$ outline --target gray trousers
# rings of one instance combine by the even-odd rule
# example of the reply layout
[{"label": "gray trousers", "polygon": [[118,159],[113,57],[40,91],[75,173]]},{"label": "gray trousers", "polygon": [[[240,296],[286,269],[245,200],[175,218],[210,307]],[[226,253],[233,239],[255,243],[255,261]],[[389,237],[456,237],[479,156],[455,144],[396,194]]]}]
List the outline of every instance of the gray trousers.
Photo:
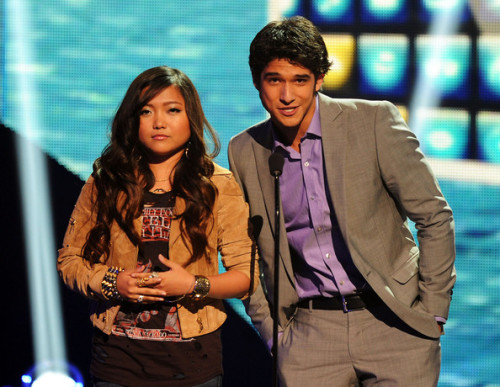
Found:
[{"label": "gray trousers", "polygon": [[440,340],[426,337],[408,327],[383,304],[373,308],[348,312],[334,310],[316,310],[299,308],[279,339],[278,356],[281,387],[320,387],[375,386],[433,387],[437,385],[440,369],[441,355]]}]

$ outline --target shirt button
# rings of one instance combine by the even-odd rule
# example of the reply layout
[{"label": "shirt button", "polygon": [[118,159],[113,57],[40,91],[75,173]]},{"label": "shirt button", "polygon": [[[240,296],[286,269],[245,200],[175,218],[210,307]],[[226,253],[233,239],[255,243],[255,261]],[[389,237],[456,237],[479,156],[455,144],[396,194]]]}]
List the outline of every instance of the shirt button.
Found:
[{"label": "shirt button", "polygon": [[326,257],[328,260],[331,256],[331,254],[330,253],[326,253]]},{"label": "shirt button", "polygon": [[317,231],[320,232],[322,231],[322,227],[317,227]]},{"label": "shirt button", "polygon": [[307,161],[303,164],[307,167],[309,166],[309,162]]},{"label": "shirt button", "polygon": [[344,285],[344,281],[342,279],[339,283],[340,285]]}]

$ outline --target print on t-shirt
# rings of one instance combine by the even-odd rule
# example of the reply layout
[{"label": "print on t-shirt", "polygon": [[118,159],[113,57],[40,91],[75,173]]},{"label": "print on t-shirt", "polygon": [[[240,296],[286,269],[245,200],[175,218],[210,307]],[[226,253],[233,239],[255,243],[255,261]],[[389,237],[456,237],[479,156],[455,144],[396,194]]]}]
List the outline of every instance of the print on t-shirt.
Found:
[{"label": "print on t-shirt", "polygon": [[[120,310],[115,320],[112,333],[118,336],[124,336],[138,340],[163,341],[183,341],[178,320],[176,303],[165,303],[143,304],[132,304],[124,305]],[[145,272],[164,270],[164,266],[158,261],[158,254],[161,253],[168,258],[168,243],[173,215],[172,200],[168,195],[154,195],[156,202],[147,201],[142,213],[143,221],[141,238],[143,243],[142,252],[138,265],[146,265]]]},{"label": "print on t-shirt", "polygon": [[172,208],[165,208],[145,207],[142,214],[143,218],[142,239],[143,242],[149,242],[161,240],[165,240],[168,241],[170,232],[171,221],[173,217],[173,212]]}]

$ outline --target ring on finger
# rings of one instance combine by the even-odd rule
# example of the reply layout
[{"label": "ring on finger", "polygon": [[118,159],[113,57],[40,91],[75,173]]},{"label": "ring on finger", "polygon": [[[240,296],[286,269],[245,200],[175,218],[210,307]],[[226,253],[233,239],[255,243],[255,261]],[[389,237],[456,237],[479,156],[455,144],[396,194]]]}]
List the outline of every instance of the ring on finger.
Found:
[{"label": "ring on finger", "polygon": [[144,295],[139,295],[137,301],[138,303],[142,303],[144,300]]},{"label": "ring on finger", "polygon": [[155,278],[159,276],[159,273],[155,271],[153,271],[152,273],[151,271],[150,278]]},{"label": "ring on finger", "polygon": [[148,279],[150,278],[145,277],[141,278],[142,279],[136,281],[137,286],[139,287],[143,287],[147,285],[146,282],[150,280]]}]

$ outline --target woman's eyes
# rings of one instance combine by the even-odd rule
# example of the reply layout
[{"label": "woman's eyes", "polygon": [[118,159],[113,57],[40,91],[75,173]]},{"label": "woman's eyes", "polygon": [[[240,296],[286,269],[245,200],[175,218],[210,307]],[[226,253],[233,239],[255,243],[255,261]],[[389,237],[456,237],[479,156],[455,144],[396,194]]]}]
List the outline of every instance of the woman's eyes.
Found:
[{"label": "woman's eyes", "polygon": [[[177,113],[181,112],[181,110],[177,108],[170,108],[165,111],[168,113]],[[141,116],[144,115],[152,114],[152,111],[148,109],[142,109],[140,113]]]}]

